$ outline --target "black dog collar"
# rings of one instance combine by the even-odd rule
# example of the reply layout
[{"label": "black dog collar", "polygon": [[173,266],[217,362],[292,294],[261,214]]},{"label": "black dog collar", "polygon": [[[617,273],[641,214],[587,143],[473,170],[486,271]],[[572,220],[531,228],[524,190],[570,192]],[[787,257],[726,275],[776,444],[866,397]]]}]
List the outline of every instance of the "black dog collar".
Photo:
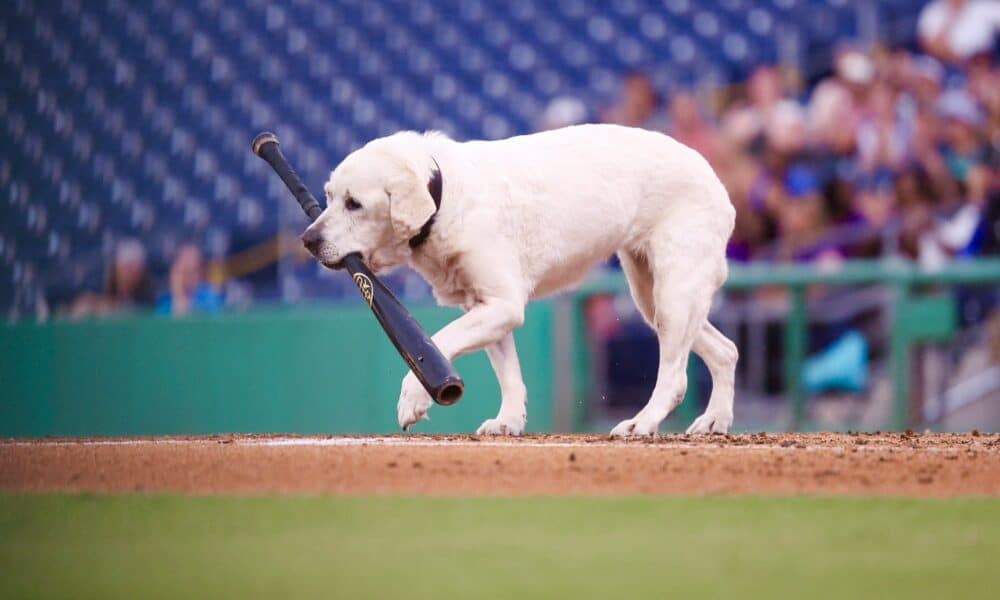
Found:
[{"label": "black dog collar", "polygon": [[443,187],[443,181],[441,172],[438,163],[434,159],[435,168],[428,183],[428,190],[435,204],[435,212],[421,228],[417,235],[410,239],[408,243],[410,248],[415,250],[427,241],[429,236],[438,211],[439,211],[442,197]]}]

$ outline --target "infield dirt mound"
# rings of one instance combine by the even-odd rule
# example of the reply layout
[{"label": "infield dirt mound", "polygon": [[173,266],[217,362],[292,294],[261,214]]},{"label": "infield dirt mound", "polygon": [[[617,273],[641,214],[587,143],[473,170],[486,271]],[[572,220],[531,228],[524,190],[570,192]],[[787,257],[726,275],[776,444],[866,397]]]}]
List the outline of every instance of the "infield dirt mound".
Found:
[{"label": "infield dirt mound", "polygon": [[9,440],[0,442],[0,488],[7,491],[124,493],[161,492],[191,494],[333,493],[338,494],[514,495],[737,494],[892,495],[922,497],[1000,496],[1000,434],[754,434],[704,437],[668,435],[649,440],[621,442],[593,435],[532,435],[514,439],[465,436],[309,437],[245,435],[152,438]]}]

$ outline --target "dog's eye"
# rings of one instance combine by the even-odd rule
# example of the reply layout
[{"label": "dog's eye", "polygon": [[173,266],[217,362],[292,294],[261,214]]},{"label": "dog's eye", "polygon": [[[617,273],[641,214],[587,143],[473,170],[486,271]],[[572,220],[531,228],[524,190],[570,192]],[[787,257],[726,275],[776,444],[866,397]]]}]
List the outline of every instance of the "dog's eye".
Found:
[{"label": "dog's eye", "polygon": [[362,208],[362,205],[356,201],[353,197],[347,197],[344,202],[345,208],[350,211],[358,210]]}]

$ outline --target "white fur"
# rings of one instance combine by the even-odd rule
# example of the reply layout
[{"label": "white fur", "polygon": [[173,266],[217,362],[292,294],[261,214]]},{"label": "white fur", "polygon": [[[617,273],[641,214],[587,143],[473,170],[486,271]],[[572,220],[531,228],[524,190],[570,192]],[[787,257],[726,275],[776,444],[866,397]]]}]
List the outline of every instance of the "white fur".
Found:
[{"label": "white fur", "polygon": [[[440,304],[462,307],[466,313],[432,337],[449,360],[485,348],[500,383],[503,398],[498,416],[483,423],[477,433],[518,435],[525,429],[527,396],[511,332],[523,323],[525,303],[580,282],[594,265],[618,252],[638,309],[658,335],[660,355],[656,386],[646,407],[611,430],[614,436],[651,435],[685,396],[687,355],[692,350],[706,362],[714,382],[707,411],[692,424],[688,433],[727,432],[732,424],[736,347],[707,321],[711,298],[727,277],[725,246],[733,228],[735,211],[723,186],[703,156],[671,138],[654,132],[611,125],[584,125],[496,141],[456,142],[440,134],[405,132],[375,140],[346,158],[332,173],[325,188],[329,207],[309,230],[323,239],[315,255],[328,266],[357,250],[374,270],[409,263],[429,281]],[[398,406],[399,424],[405,428],[425,417],[432,401],[411,372],[403,380]],[[443,175],[443,200],[428,241],[414,252],[406,244],[435,209],[426,185],[436,161]],[[347,193],[364,207],[349,212],[344,204]]]}]

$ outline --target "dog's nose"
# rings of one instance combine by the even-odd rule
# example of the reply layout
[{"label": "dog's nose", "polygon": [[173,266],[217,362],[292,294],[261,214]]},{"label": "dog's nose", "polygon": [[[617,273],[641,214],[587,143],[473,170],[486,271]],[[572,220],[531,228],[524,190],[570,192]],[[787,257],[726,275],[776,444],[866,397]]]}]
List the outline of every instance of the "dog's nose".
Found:
[{"label": "dog's nose", "polygon": [[318,252],[322,239],[321,235],[313,229],[307,229],[300,238],[305,248],[311,253],[315,255]]}]

